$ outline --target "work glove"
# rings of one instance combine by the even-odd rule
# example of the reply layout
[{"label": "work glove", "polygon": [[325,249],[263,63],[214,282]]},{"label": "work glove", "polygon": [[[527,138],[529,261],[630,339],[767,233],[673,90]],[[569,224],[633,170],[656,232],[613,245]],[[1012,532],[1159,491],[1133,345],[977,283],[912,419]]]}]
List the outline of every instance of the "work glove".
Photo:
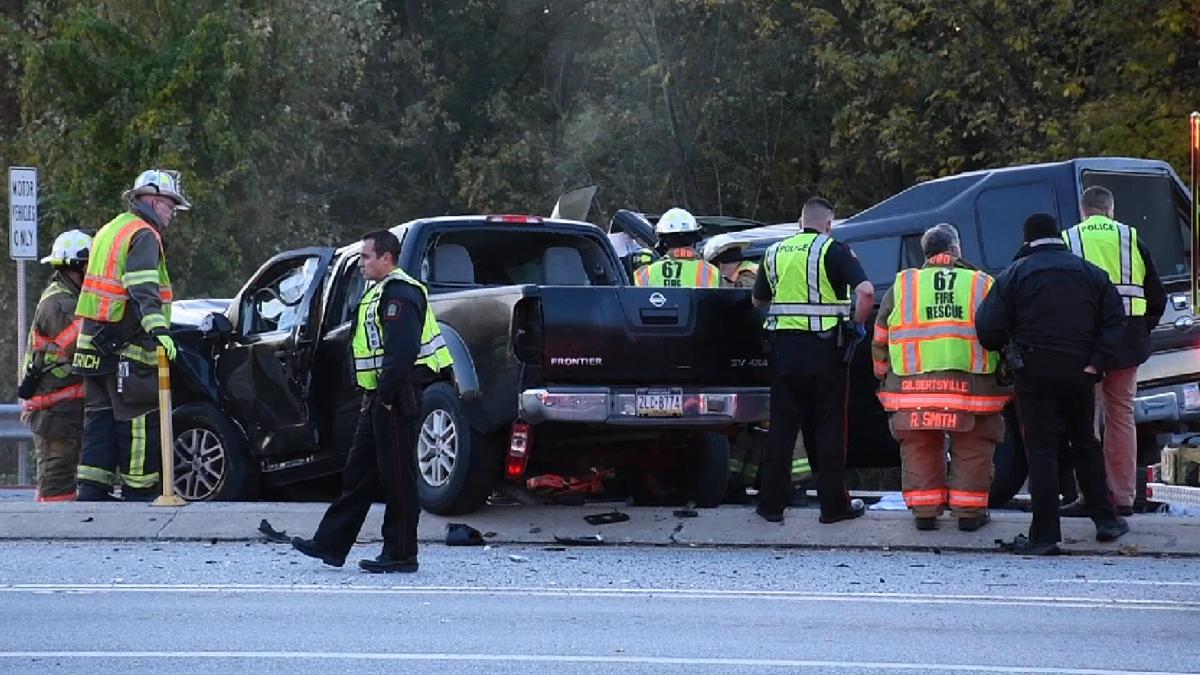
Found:
[{"label": "work glove", "polygon": [[164,349],[168,360],[174,361],[178,352],[173,338],[168,334],[164,332],[153,335],[155,338]]},{"label": "work glove", "polygon": [[854,327],[856,339],[856,341],[862,341],[866,336],[866,329],[864,324],[860,323],[854,323]]}]

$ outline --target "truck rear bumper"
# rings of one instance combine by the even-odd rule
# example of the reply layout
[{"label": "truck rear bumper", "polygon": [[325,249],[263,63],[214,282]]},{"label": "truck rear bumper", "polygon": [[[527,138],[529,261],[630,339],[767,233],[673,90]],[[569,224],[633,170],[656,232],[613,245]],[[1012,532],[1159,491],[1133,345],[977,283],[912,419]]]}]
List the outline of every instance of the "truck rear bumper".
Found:
[{"label": "truck rear bumper", "polygon": [[550,421],[650,427],[716,427],[730,424],[758,422],[769,419],[769,387],[697,388],[682,388],[682,414],[669,416],[638,415],[636,388],[590,387],[552,387],[526,390],[519,395],[519,413],[522,420],[533,424]]}]

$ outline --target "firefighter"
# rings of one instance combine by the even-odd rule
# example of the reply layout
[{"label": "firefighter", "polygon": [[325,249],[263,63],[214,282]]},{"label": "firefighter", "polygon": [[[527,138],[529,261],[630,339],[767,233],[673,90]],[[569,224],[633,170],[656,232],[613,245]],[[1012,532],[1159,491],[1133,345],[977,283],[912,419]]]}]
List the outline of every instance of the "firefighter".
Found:
[{"label": "firefighter", "polygon": [[634,285],[648,287],[718,287],[720,283],[720,272],[715,266],[703,260],[693,247],[700,239],[701,229],[694,216],[682,208],[672,208],[662,215],[656,224],[655,231],[659,239],[660,246],[666,248],[665,258],[637,268],[634,273]]},{"label": "firefighter", "polygon": [[85,412],[84,439],[77,473],[79,501],[113,500],[111,488],[119,483],[124,501],[149,501],[157,495],[160,472],[157,348],[161,346],[171,360],[175,358],[177,348],[169,332],[172,291],[160,232],[172,223],[177,213],[191,208],[182,190],[179,172],[155,168],[142,172],[122,196],[129,208],[101,228],[95,237],[77,308],[77,314],[84,319],[73,360],[73,369],[84,376]]},{"label": "firefighter", "polygon": [[1013,541],[1009,548],[1020,554],[1055,555],[1060,553],[1059,487],[1058,456],[1064,435],[1088,513],[1096,526],[1097,541],[1113,541],[1129,531],[1128,523],[1116,514],[1108,491],[1103,451],[1094,432],[1094,387],[1120,347],[1126,324],[1120,296],[1105,271],[1070,253],[1061,236],[1056,219],[1048,213],[1034,213],[1023,225],[1024,244],[1012,264],[1000,274],[976,313],[975,326],[980,343],[987,349],[1004,352],[1014,372],[1017,407],[1028,465],[1028,483],[1033,515],[1027,539]]},{"label": "firefighter", "polygon": [[83,380],[71,372],[70,365],[82,321],[74,316],[91,244],[91,237],[79,230],[70,230],[55,238],[50,255],[40,261],[53,267],[53,274],[37,305],[25,357],[25,373],[18,394],[24,400],[22,419],[28,423],[33,434],[37,469],[37,485],[36,500],[40,502],[71,501],[75,499],[75,477],[83,429]]},{"label": "firefighter", "polygon": [[302,553],[341,568],[381,487],[386,507],[382,529],[383,545],[380,556],[358,561],[361,568],[372,573],[410,573],[418,571],[417,529],[420,511],[418,499],[416,441],[421,396],[420,385],[452,366],[452,359],[428,301],[426,288],[396,266],[401,244],[395,234],[382,229],[363,235],[359,265],[366,280],[372,283],[359,302],[352,341],[357,384],[364,392],[357,425],[342,478],[342,492],[327,510],[312,539],[292,538],[292,546]]},{"label": "firefighter", "polygon": [[[878,397],[889,414],[892,434],[900,442],[903,495],[919,530],[934,530],[946,505],[958,519],[959,530],[974,531],[989,521],[988,504],[994,447],[1004,439],[1005,429],[1002,413],[1011,393],[997,382],[998,354],[984,350],[975,335],[974,315],[994,280],[962,259],[958,230],[946,223],[927,229],[920,241],[926,261],[922,269],[902,269],[882,300],[875,324],[872,346],[874,374],[883,382]],[[946,475],[946,438],[949,434],[951,458],[949,482]]]},{"label": "firefighter", "polygon": [[717,266],[720,272],[722,287],[732,287],[752,289],[758,274],[759,265],[752,261],[743,259],[743,252],[748,246],[747,242],[730,242],[706,247],[705,258],[711,263]]},{"label": "firefighter", "polygon": [[[791,460],[797,434],[803,432],[817,471],[817,490],[821,508],[820,523],[833,523],[859,517],[866,511],[862,500],[849,498],[845,484],[847,383],[847,358],[866,331],[863,325],[873,308],[874,289],[849,247],[831,238],[833,207],[829,202],[817,196],[805,202],[800,219],[801,232],[768,248],[752,294],[754,306],[768,309],[765,328],[770,335],[771,402],[768,446],[764,462],[757,514],[771,522],[781,522],[788,495]],[[852,311],[850,295],[852,289],[857,303]]]},{"label": "firefighter", "polygon": [[[1095,186],[1085,190],[1081,196],[1080,209],[1081,222],[1062,234],[1071,252],[1105,270],[1122,299],[1126,322],[1123,339],[1100,384],[1096,386],[1097,409],[1102,412],[1104,421],[1103,444],[1108,485],[1119,515],[1131,515],[1136,492],[1136,451],[1137,445],[1133,403],[1136,392],[1138,366],[1149,358],[1151,348],[1149,334],[1165,312],[1166,296],[1149,251],[1135,229],[1114,220],[1114,201],[1112,193],[1103,187]],[[1082,500],[1062,508],[1061,516],[1087,516],[1087,510]]]}]

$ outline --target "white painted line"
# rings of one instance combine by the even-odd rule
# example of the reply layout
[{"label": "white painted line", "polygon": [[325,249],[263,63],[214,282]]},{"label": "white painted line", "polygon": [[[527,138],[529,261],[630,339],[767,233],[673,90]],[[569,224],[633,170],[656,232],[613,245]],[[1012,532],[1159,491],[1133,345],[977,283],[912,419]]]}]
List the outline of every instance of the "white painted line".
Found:
[{"label": "white painted line", "polygon": [[63,658],[128,660],[135,659],[335,660],[374,661],[560,663],[658,665],[836,669],[905,670],[949,672],[1026,673],[1053,675],[1187,675],[1180,671],[1146,671],[1099,669],[904,662],[867,662],[773,659],[636,656],[537,654],[465,654],[431,653],[291,652],[166,652],[143,651],[137,652],[68,651],[13,651],[0,653],[0,659],[28,659]]},{"label": "white painted line", "polygon": [[1178,581],[1144,580],[1106,579],[1050,579],[1047,583],[1076,583],[1110,585],[1160,586],[1167,587],[1200,587],[1200,581]]},{"label": "white painted line", "polygon": [[53,594],[284,594],[463,596],[517,596],[673,600],[720,599],[765,600],[803,602],[831,602],[936,605],[1018,606],[1200,612],[1200,601],[1159,600],[1136,598],[1098,598],[1063,596],[962,595],[893,593],[772,591],[768,590],[688,589],[497,587],[326,585],[246,584],[10,584],[0,586],[0,593]]}]

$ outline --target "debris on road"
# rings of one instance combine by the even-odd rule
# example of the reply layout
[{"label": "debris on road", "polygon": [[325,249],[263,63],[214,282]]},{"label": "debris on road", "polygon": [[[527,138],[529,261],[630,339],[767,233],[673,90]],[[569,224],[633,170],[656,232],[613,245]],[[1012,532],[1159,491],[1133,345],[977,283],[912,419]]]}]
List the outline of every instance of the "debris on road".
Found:
[{"label": "debris on road", "polygon": [[694,509],[686,508],[684,509],[677,509],[673,511],[673,516],[680,518],[695,518],[699,516],[698,512]]},{"label": "debris on road", "polygon": [[520,563],[528,562],[528,557],[520,555],[514,554],[509,554],[508,559],[513,562]]},{"label": "debris on road", "polygon": [[629,521],[630,517],[624,513],[616,511],[609,512],[584,516],[584,520],[591,525],[599,525],[610,524]]},{"label": "debris on road", "polygon": [[598,545],[604,543],[604,539],[602,535],[598,533],[593,535],[587,535],[575,537],[563,537],[555,534],[554,538],[557,543],[571,545],[580,545],[584,546],[591,545]]},{"label": "debris on road", "polygon": [[286,535],[286,530],[275,530],[266,519],[262,519],[259,526],[258,531],[266,536],[269,541],[284,543],[289,543],[291,538]]},{"label": "debris on road", "polygon": [[446,535],[445,542],[447,546],[481,546],[485,544],[483,535],[476,529],[466,524],[452,522],[446,524]]}]

